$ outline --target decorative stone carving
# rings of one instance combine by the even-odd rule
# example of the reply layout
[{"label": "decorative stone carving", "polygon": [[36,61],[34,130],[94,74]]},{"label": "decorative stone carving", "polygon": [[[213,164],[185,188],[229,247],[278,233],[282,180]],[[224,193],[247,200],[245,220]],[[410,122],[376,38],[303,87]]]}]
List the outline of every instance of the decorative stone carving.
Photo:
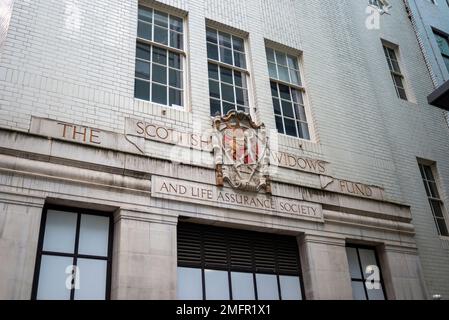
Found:
[{"label": "decorative stone carving", "polygon": [[223,186],[226,181],[232,188],[241,190],[254,192],[263,191],[271,194],[271,189],[269,175],[269,144],[264,124],[256,125],[248,114],[238,111],[233,111],[224,116],[218,116],[213,119],[213,126],[215,130],[212,140],[216,170],[216,182],[218,186]]}]

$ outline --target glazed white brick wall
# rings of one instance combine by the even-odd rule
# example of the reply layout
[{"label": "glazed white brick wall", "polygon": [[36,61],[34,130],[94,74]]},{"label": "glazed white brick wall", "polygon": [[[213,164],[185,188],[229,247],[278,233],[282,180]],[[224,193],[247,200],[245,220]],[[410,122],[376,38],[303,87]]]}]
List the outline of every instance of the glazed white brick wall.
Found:
[{"label": "glazed white brick wall", "polygon": [[[284,151],[297,152],[301,145],[305,153],[329,161],[337,177],[383,186],[389,199],[411,205],[426,280],[431,292],[439,293],[449,297],[449,251],[437,235],[420,177],[416,157],[436,161],[440,178],[440,190],[449,205],[449,131],[439,110],[427,104],[426,97],[432,90],[432,83],[401,0],[392,0],[391,14],[381,16],[381,30],[366,30],[365,25],[367,1],[357,0],[247,0],[185,0],[162,1],[159,5],[175,9],[186,17],[188,97],[190,102],[184,112],[133,99],[135,46],[137,23],[137,1],[102,0],[44,1],[16,0],[9,28],[0,58],[0,126],[25,131],[29,129],[31,115],[78,123],[123,133],[125,117],[140,117],[182,129],[210,127],[205,34],[206,18],[246,34],[252,105],[256,119],[271,128],[275,128],[272,108],[265,53],[265,39],[302,51],[303,76],[315,139],[311,143],[280,135],[279,140]],[[401,101],[396,96],[382,49],[381,38],[399,45],[401,67],[406,79],[410,101]]]}]

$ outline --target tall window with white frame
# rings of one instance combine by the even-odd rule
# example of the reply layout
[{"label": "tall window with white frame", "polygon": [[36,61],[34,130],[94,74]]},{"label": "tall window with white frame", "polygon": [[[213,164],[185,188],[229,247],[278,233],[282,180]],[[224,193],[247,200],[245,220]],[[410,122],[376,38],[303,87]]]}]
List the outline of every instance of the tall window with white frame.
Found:
[{"label": "tall window with white frame", "polygon": [[112,255],[112,219],[110,214],[72,208],[54,207],[48,207],[43,211],[39,240],[32,294],[32,299],[45,300],[101,300],[108,299],[110,294],[110,286]]},{"label": "tall window with white frame", "polygon": [[444,215],[443,204],[439,194],[437,186],[431,166],[420,163],[419,162],[419,166],[424,185],[428,199],[431,209],[433,217],[435,221],[438,233],[442,236],[449,236],[448,228],[446,222]]},{"label": "tall window with white frame", "polygon": [[434,35],[437,43],[439,47],[443,60],[448,71],[449,73],[449,36],[448,36],[436,31],[434,31]]},{"label": "tall window with white frame", "polygon": [[400,99],[407,100],[407,96],[404,84],[404,77],[401,72],[399,64],[395,50],[391,47],[383,45],[383,49],[386,57],[390,72],[394,85],[397,94]]},{"label": "tall window with white frame", "polygon": [[304,139],[310,139],[309,129],[305,109],[303,93],[305,88],[302,86],[298,61],[298,57],[270,48],[266,48],[267,59],[275,118],[276,125],[278,132],[287,135]]},{"label": "tall window with white frame", "polygon": [[247,79],[249,75],[246,65],[245,47],[243,38],[209,27],[207,27],[206,34],[208,63],[210,110],[212,116],[221,115],[225,115],[230,111],[237,110],[250,113],[248,95]]},{"label": "tall window with white frame", "polygon": [[180,107],[184,106],[184,93],[183,76],[185,61],[185,52],[183,46],[183,19],[161,11],[147,7],[139,6],[138,13],[138,25],[136,46],[135,87],[135,97],[139,99],[145,100],[164,105],[175,107]]}]

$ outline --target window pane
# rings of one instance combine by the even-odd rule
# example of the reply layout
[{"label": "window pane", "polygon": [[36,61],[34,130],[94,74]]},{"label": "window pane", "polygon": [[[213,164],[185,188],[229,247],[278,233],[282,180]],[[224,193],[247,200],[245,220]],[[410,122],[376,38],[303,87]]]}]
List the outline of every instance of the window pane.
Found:
[{"label": "window pane", "polygon": [[303,121],[306,121],[305,108],[303,106],[296,104],[294,106],[295,110],[296,118]]},{"label": "window pane", "polygon": [[139,7],[138,12],[138,18],[139,20],[143,20],[151,23],[152,21],[152,9],[141,7]]},{"label": "window pane", "polygon": [[279,100],[276,98],[272,98],[273,101],[274,113],[278,115],[281,115],[281,110]]},{"label": "window pane", "polygon": [[136,65],[135,76],[141,78],[150,80],[150,64],[149,62],[145,62],[138,60],[136,60]]},{"label": "window pane", "polygon": [[237,104],[244,105],[248,104],[245,102],[247,102],[245,97],[244,90],[239,88],[237,88],[235,89],[236,93],[236,100]]},{"label": "window pane", "polygon": [[362,275],[360,270],[358,258],[357,253],[357,248],[347,247],[346,249],[349,267],[350,275],[352,279],[362,279]]},{"label": "window pane", "polygon": [[182,96],[182,91],[171,88],[169,90],[169,104],[170,106],[175,105],[181,106],[183,105]]},{"label": "window pane", "polygon": [[87,215],[83,214],[81,217],[80,229],[79,242],[79,247],[78,252],[82,254],[98,256],[102,256],[106,257],[108,254],[109,226],[109,218],[104,216],[91,215]]},{"label": "window pane", "polygon": [[288,59],[288,64],[289,68],[295,69],[297,70],[299,69],[297,61],[297,58],[293,56],[291,56],[289,55],[287,59]]},{"label": "window pane", "polygon": [[435,182],[429,181],[428,184],[430,189],[431,195],[431,196],[435,198],[439,198],[439,195],[437,187]]},{"label": "window pane", "polygon": [[152,85],[152,100],[153,102],[162,104],[166,105],[167,103],[167,90],[166,86],[162,86],[154,83]]},{"label": "window pane", "polygon": [[156,82],[163,84],[167,84],[167,69],[166,67],[155,64],[153,64],[152,67],[152,79],[155,83]]},{"label": "window pane", "polygon": [[224,84],[225,83],[221,83],[221,87],[222,99],[231,102],[235,102],[234,97],[234,91],[233,86]]},{"label": "window pane", "polygon": [[[66,281],[71,274],[73,262],[73,258],[67,257],[54,256],[42,255],[41,264],[39,274],[39,279],[37,295],[37,299],[70,300],[70,277],[69,282],[69,288],[66,287]],[[66,272],[67,266],[69,269],[67,274]]]},{"label": "window pane", "polygon": [[266,52],[267,58],[268,61],[275,62],[274,55],[274,50],[270,48],[266,48]]},{"label": "window pane", "polygon": [[107,264],[107,260],[88,259],[78,258],[77,262],[79,281],[79,289],[76,289],[74,299],[77,300],[103,300],[107,297],[105,296],[106,290]]},{"label": "window pane", "polygon": [[449,235],[447,226],[445,221],[444,218],[436,218],[436,222],[437,222],[440,235],[444,236],[448,236]]},{"label": "window pane", "polygon": [[182,19],[177,17],[171,16],[170,17],[170,29],[173,30],[180,32],[183,32],[183,26]]},{"label": "window pane", "polygon": [[178,88],[182,88],[182,72],[174,69],[169,69],[169,82],[170,86],[176,87]]},{"label": "window pane", "polygon": [[423,166],[423,167],[427,180],[431,181],[435,181],[434,177],[433,176],[432,170],[430,166]]},{"label": "window pane", "polygon": [[218,47],[216,45],[209,43],[207,43],[207,50],[208,58],[211,59],[219,61],[218,60]]},{"label": "window pane", "polygon": [[219,84],[217,81],[209,80],[209,87],[210,97],[214,97],[220,99],[220,95]]},{"label": "window pane", "polygon": [[400,72],[400,70],[398,62],[395,60],[391,60],[391,64],[393,69],[393,71],[401,73]]},{"label": "window pane", "polygon": [[259,300],[279,300],[278,287],[277,279],[276,275],[262,274],[256,274],[256,278],[258,297]]},{"label": "window pane", "polygon": [[151,60],[150,53],[150,48],[152,48],[148,45],[143,44],[141,43],[137,43],[136,46],[136,56],[139,58],[147,60]]},{"label": "window pane", "polygon": [[449,41],[444,37],[438,34],[435,34],[435,36],[436,40],[441,52],[444,54],[449,55]]},{"label": "window pane", "polygon": [[220,67],[220,73],[221,81],[224,82],[231,84],[233,84],[233,81],[232,70],[224,67]]},{"label": "window pane", "polygon": [[302,300],[302,297],[300,285],[300,281],[299,277],[295,276],[285,276],[281,275],[280,274],[279,279],[281,290],[281,294],[282,300]]},{"label": "window pane", "polygon": [[225,102],[223,102],[223,113],[225,116],[228,112],[233,111],[236,109],[234,104],[229,103]]},{"label": "window pane", "polygon": [[269,62],[268,65],[269,73],[269,77],[275,79],[279,78],[278,77],[277,74],[276,65],[273,63]]},{"label": "window pane", "polygon": [[229,49],[223,47],[220,47],[220,60],[225,63],[233,65],[232,55],[232,51],[233,50]]},{"label": "window pane", "polygon": [[352,286],[353,296],[354,300],[367,300],[364,289],[364,282],[360,281],[352,281]]},{"label": "window pane", "polygon": [[172,31],[170,33],[170,46],[175,48],[182,49],[183,47],[183,38],[182,34]]},{"label": "window pane", "polygon": [[46,220],[43,248],[44,251],[49,251],[67,253],[74,253],[75,238],[77,219],[77,213],[52,210],[48,210]]},{"label": "window pane", "polygon": [[436,200],[429,200],[430,203],[432,207],[432,210],[435,216],[438,217],[442,218],[444,217],[443,214],[440,201]]},{"label": "window pane", "polygon": [[245,69],[246,67],[245,54],[238,52],[234,52],[234,65],[238,67],[243,68]]},{"label": "window pane", "polygon": [[291,83],[298,85],[301,85],[298,71],[290,69],[290,71],[289,69],[290,75]]},{"label": "window pane", "polygon": [[279,84],[280,95],[282,99],[289,100],[289,101],[291,100],[290,91],[289,87],[284,85]]},{"label": "window pane", "polygon": [[135,97],[139,99],[145,100],[149,100],[150,99],[149,94],[150,94],[149,89],[149,82],[148,82],[141,80],[136,79],[135,82]]},{"label": "window pane", "polygon": [[164,65],[167,65],[167,50],[156,47],[153,47],[153,62]]},{"label": "window pane", "polygon": [[206,300],[230,300],[229,294],[228,272],[224,271],[208,270],[204,270],[205,276],[205,280]]},{"label": "window pane", "polygon": [[308,124],[303,122],[298,122],[298,131],[299,137],[305,139],[310,140],[310,134],[308,126]]},{"label": "window pane", "polygon": [[138,37],[150,40],[152,39],[152,26],[151,24],[140,21],[138,21],[138,32],[137,30]]},{"label": "window pane", "polygon": [[242,38],[237,37],[233,36],[232,38],[233,42],[233,49],[242,52],[244,52],[244,43]]},{"label": "window pane", "polygon": [[371,274],[366,272],[367,267],[371,265],[376,266],[377,266],[377,264],[374,250],[364,249],[358,249],[359,253],[362,270],[365,279]]},{"label": "window pane", "polygon": [[238,71],[234,71],[234,82],[236,86],[242,87],[246,87],[246,84],[244,82],[244,78],[242,78],[242,73]]},{"label": "window pane", "polygon": [[230,35],[225,33],[219,32],[219,44],[226,47],[231,48],[232,48],[231,43],[231,37]]},{"label": "window pane", "polygon": [[290,82],[289,76],[289,72],[287,67],[281,66],[278,65],[279,77],[279,79],[286,82]]},{"label": "window pane", "polygon": [[155,10],[154,11],[154,23],[157,25],[168,28],[168,16],[166,13]]},{"label": "window pane", "polygon": [[294,136],[297,137],[296,124],[297,123],[293,120],[288,119],[284,118],[285,129],[285,133],[288,135]]},{"label": "window pane", "polygon": [[178,267],[177,270],[178,279],[177,288],[177,298],[180,300],[202,300],[202,282],[201,269]]},{"label": "window pane", "polygon": [[233,300],[255,300],[255,294],[254,287],[253,274],[249,273],[233,272],[231,274],[232,292]]},{"label": "window pane", "polygon": [[283,134],[284,132],[282,120],[282,118],[278,116],[276,116],[275,119],[276,125],[278,132]]},{"label": "window pane", "polygon": [[168,45],[168,30],[164,28],[158,26],[154,26],[154,41],[161,44]]},{"label": "window pane", "polygon": [[399,97],[400,98],[404,100],[407,100],[407,96],[405,90],[402,88],[396,88],[398,89],[398,93]]},{"label": "window pane", "polygon": [[368,299],[371,300],[385,300],[385,298],[383,292],[382,286],[379,284],[380,285],[380,289],[369,289],[367,288]]},{"label": "window pane", "polygon": [[294,118],[294,115],[292,105],[291,103],[284,100],[280,100],[282,101],[282,105],[283,115],[289,117]]},{"label": "window pane", "polygon": [[210,99],[210,103],[211,115],[214,116],[221,115],[221,108],[220,101],[214,99]]},{"label": "window pane", "polygon": [[213,29],[209,28],[207,28],[206,33],[207,41],[215,43],[217,43],[217,31]]},{"label": "window pane", "polygon": [[278,51],[276,51],[275,54],[276,54],[277,64],[280,65],[287,66],[286,54],[285,56],[285,54]]},{"label": "window pane", "polygon": [[179,54],[171,52],[169,52],[169,66],[173,68],[180,69],[182,68],[181,63],[181,58]]},{"label": "window pane", "polygon": [[271,90],[272,97],[278,97],[278,93],[277,84],[274,82],[270,82]]},{"label": "window pane", "polygon": [[213,79],[218,80],[218,66],[214,64],[209,63],[208,66],[208,74],[210,79]]}]

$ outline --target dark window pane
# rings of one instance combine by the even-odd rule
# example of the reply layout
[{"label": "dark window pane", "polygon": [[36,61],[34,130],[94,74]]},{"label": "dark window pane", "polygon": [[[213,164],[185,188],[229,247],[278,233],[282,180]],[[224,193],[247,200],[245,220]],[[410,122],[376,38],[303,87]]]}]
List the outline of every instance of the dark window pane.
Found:
[{"label": "dark window pane", "polygon": [[224,67],[220,67],[220,71],[221,81],[224,82],[228,83],[233,84],[232,71],[232,69],[229,69]]},{"label": "dark window pane", "polygon": [[295,103],[300,103],[298,104],[304,105],[302,93],[298,90],[292,89],[291,88],[292,98]]},{"label": "dark window pane", "polygon": [[233,36],[233,49],[236,50],[243,52],[244,52],[244,43],[242,38],[237,37]]},{"label": "dark window pane", "polygon": [[158,66],[160,65],[153,64],[152,67],[152,79],[155,83],[156,82],[164,84],[167,84],[167,68],[163,66]]},{"label": "dark window pane", "polygon": [[400,70],[398,62],[395,60],[391,60],[391,64],[393,69],[393,71],[399,72],[400,74]]},{"label": "dark window pane", "polygon": [[440,218],[436,218],[439,230],[440,235],[444,236],[448,236],[449,234],[445,220]]},{"label": "dark window pane", "polygon": [[283,134],[284,132],[282,121],[282,118],[280,116],[276,116],[275,119],[276,125],[278,132]]},{"label": "dark window pane", "polygon": [[237,52],[234,52],[234,65],[238,67],[243,68],[245,69],[246,67],[245,54]]},{"label": "dark window pane", "polygon": [[170,106],[175,105],[181,106],[183,105],[182,100],[182,91],[171,88],[169,90],[169,104]]},{"label": "dark window pane", "polygon": [[244,105],[248,104],[246,102],[245,93],[243,89],[237,88],[235,89],[236,93],[236,100],[237,104]]},{"label": "dark window pane", "polygon": [[430,192],[432,197],[437,198],[439,198],[439,195],[436,184],[435,182],[429,181]]},{"label": "dark window pane", "polygon": [[226,103],[228,102],[223,102],[223,112],[225,116],[229,111],[232,111],[236,109],[234,104]]},{"label": "dark window pane", "polygon": [[271,89],[271,93],[273,97],[278,97],[278,93],[277,84],[274,82],[270,82]]},{"label": "dark window pane", "polygon": [[152,21],[152,9],[147,8],[143,7],[139,7],[138,12],[138,18],[139,20],[143,20],[151,23]]},{"label": "dark window pane", "polygon": [[237,110],[242,111],[249,114],[249,108],[244,106],[238,105],[237,108]]},{"label": "dark window pane", "polygon": [[207,43],[207,50],[208,58],[211,59],[219,61],[218,60],[218,49],[216,45],[209,43]]},{"label": "dark window pane", "polygon": [[402,77],[401,77],[397,75],[393,75],[394,81],[397,87],[403,88],[404,86],[403,87]]},{"label": "dark window pane", "polygon": [[289,87],[281,84],[279,84],[280,95],[282,99],[285,99],[291,101],[290,92],[290,91]]},{"label": "dark window pane", "polygon": [[162,104],[166,105],[167,103],[167,88],[166,86],[162,86],[154,83],[152,85],[152,100],[153,102]]},{"label": "dark window pane", "polygon": [[278,115],[281,115],[281,110],[280,106],[279,99],[275,98],[271,99],[273,100],[274,113]]},{"label": "dark window pane", "polygon": [[164,28],[156,26],[154,26],[154,41],[161,44],[168,45],[168,30]]},{"label": "dark window pane", "polygon": [[140,43],[137,43],[136,48],[136,56],[139,58],[147,60],[150,60],[150,47],[151,46]]},{"label": "dark window pane", "polygon": [[419,167],[421,175],[423,179],[426,179],[425,173],[424,172],[423,165],[419,164]]},{"label": "dark window pane", "polygon": [[294,118],[294,115],[292,105],[291,103],[284,100],[280,100],[282,101],[282,105],[283,115],[292,118]]},{"label": "dark window pane", "polygon": [[182,49],[183,47],[183,36],[177,32],[171,31],[170,34],[170,46],[175,48]]},{"label": "dark window pane", "polygon": [[181,63],[181,58],[179,54],[171,52],[169,52],[169,66],[177,69],[181,69],[182,68]]},{"label": "dark window pane", "polygon": [[433,176],[432,170],[430,166],[423,166],[424,168],[424,170],[427,180],[431,181],[435,181],[434,177]]},{"label": "dark window pane", "polygon": [[225,33],[219,32],[219,44],[226,47],[231,48],[232,48],[231,43],[231,37],[230,35]]},{"label": "dark window pane", "polygon": [[149,62],[145,62],[138,60],[136,60],[136,65],[135,76],[141,78],[148,79],[149,81],[150,77],[150,64]]},{"label": "dark window pane", "polygon": [[166,13],[155,10],[154,13],[154,23],[157,25],[168,28],[168,16]]},{"label": "dark window pane", "polygon": [[231,102],[235,102],[234,97],[234,90],[233,86],[224,84],[225,83],[221,83],[221,87],[222,99]]},{"label": "dark window pane", "polygon": [[241,87],[245,87],[242,81],[242,73],[238,71],[234,71],[234,81],[235,85]]},{"label": "dark window pane", "polygon": [[139,99],[145,100],[149,100],[149,84],[148,82],[136,79],[135,80],[135,97]]},{"label": "dark window pane", "polygon": [[220,47],[220,58],[222,62],[233,65],[232,55],[232,51],[233,50],[229,49],[223,47]]},{"label": "dark window pane", "polygon": [[166,65],[167,63],[167,51],[164,49],[153,47],[153,62],[160,63],[158,64]]},{"label": "dark window pane", "polygon": [[296,137],[297,135],[296,122],[293,120],[288,119],[284,118],[285,130],[287,135],[295,136]]},{"label": "dark window pane", "polygon": [[398,89],[398,93],[399,97],[400,98],[404,100],[407,100],[407,98],[405,90],[402,88],[396,88]]},{"label": "dark window pane", "polygon": [[440,201],[436,200],[429,200],[432,207],[433,214],[437,217],[441,218],[445,217],[443,216],[443,212],[442,210]]},{"label": "dark window pane", "polygon": [[152,39],[152,25],[141,21],[139,21],[138,24],[138,32],[137,30],[138,37],[150,40]]},{"label": "dark window pane", "polygon": [[213,29],[209,28],[207,28],[206,33],[207,41],[212,42],[216,44],[217,42],[217,31]]},{"label": "dark window pane", "polygon": [[221,115],[221,110],[220,101],[214,99],[210,99],[210,103],[211,115],[214,116]]},{"label": "dark window pane", "polygon": [[169,82],[170,86],[176,87],[178,88],[182,88],[182,72],[174,69],[169,69]]},{"label": "dark window pane", "polygon": [[303,106],[296,104],[294,106],[295,110],[296,118],[303,121],[307,121],[306,120],[305,108]]},{"label": "dark window pane", "polygon": [[177,17],[171,16],[170,19],[170,29],[173,30],[180,32],[184,31],[183,30],[183,26],[182,19]]},{"label": "dark window pane", "polygon": [[210,97],[214,97],[220,99],[219,83],[215,81],[211,80],[209,80],[209,87]]},{"label": "dark window pane", "polygon": [[270,48],[266,48],[266,52],[267,58],[268,61],[275,62],[274,55],[274,50]]},{"label": "dark window pane", "polygon": [[209,63],[208,66],[208,74],[210,79],[214,79],[218,80],[218,66],[214,64]]}]

